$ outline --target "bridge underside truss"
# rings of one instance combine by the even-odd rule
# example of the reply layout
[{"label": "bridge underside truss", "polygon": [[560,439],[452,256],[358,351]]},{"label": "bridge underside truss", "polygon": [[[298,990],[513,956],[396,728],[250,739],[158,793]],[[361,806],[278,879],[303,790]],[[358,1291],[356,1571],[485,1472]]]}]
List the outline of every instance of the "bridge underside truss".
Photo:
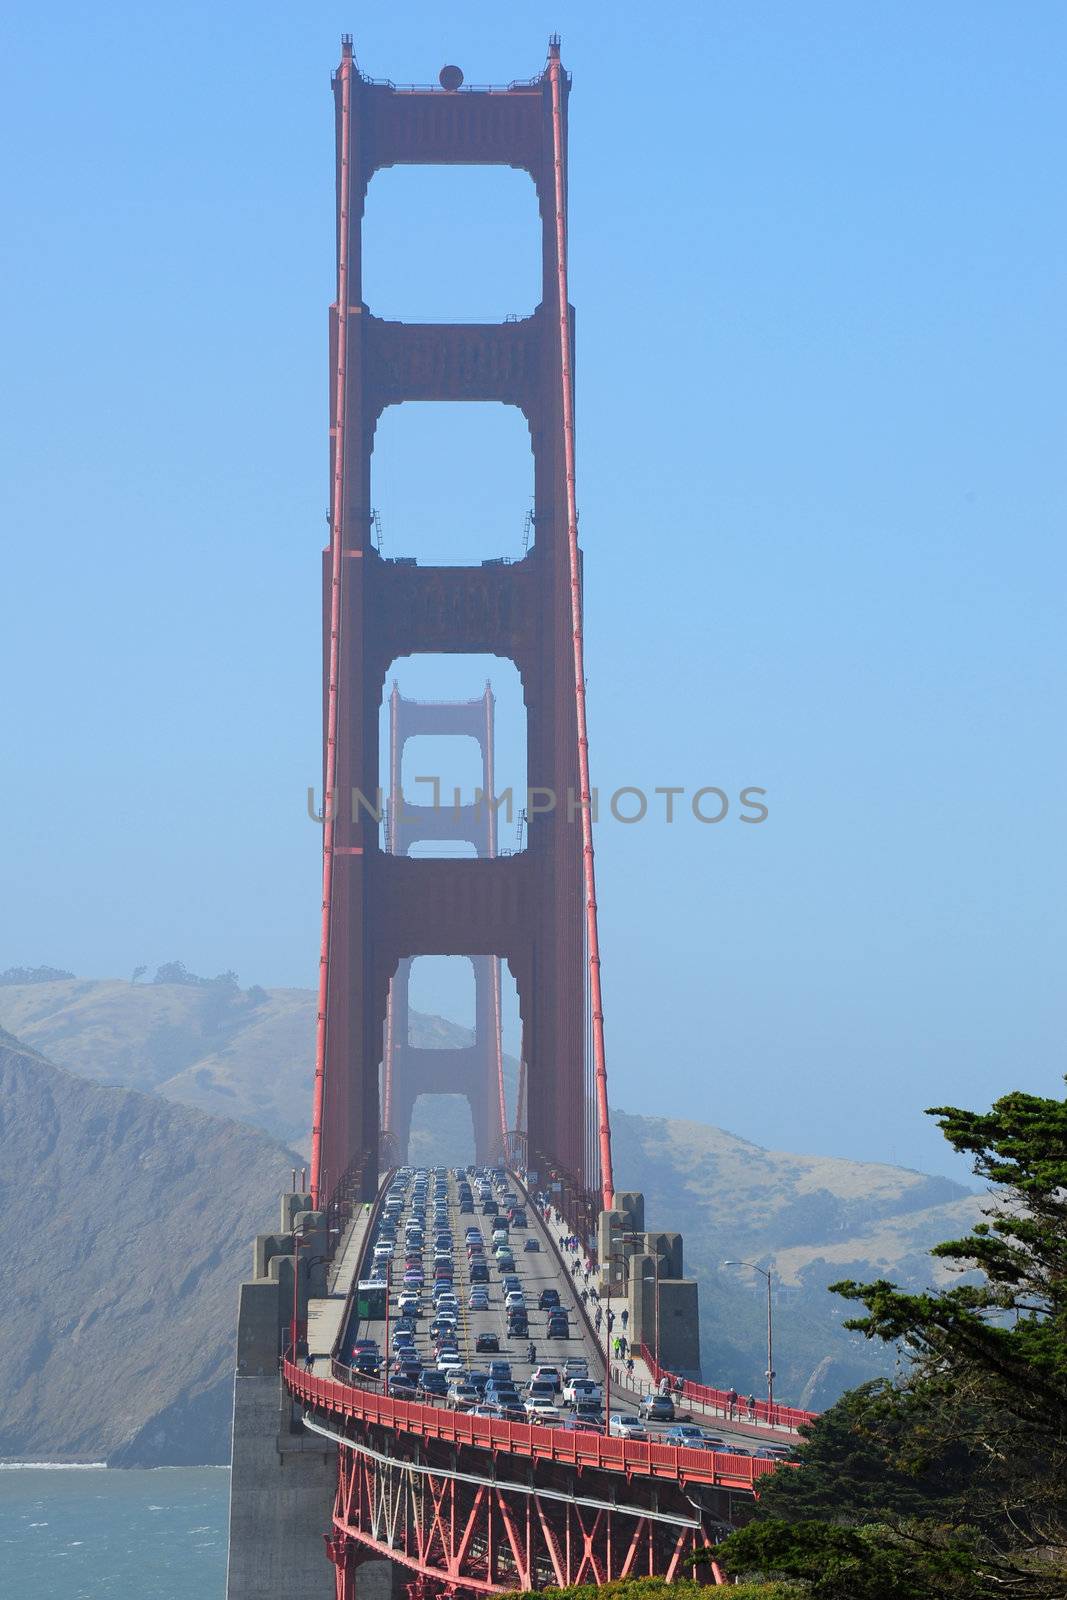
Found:
[{"label": "bridge underside truss", "polygon": [[344,1443],[339,1451],[339,1473],[328,1552],[335,1566],[336,1600],[355,1600],[358,1568],[365,1560],[385,1558],[408,1569],[410,1600],[441,1594],[467,1596],[650,1576],[672,1579],[694,1575],[693,1556],[721,1535],[728,1510],[729,1491],[710,1491],[708,1508],[674,1490],[661,1494],[657,1485],[627,1485],[627,1505],[615,1503],[610,1486],[599,1496],[597,1476],[556,1473],[552,1482],[538,1478],[513,1457],[499,1464],[500,1475],[480,1476],[474,1464],[459,1465],[458,1453],[448,1465],[423,1459],[398,1459],[364,1445]]}]

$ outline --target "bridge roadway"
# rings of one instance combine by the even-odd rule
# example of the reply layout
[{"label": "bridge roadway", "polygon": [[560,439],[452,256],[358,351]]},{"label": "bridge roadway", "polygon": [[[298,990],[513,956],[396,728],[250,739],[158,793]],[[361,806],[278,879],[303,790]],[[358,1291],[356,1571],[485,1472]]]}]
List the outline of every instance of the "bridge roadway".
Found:
[{"label": "bridge roadway", "polygon": [[[362,1562],[379,1557],[416,1575],[419,1595],[469,1596],[646,1575],[678,1577],[691,1573],[693,1558],[736,1522],[736,1506],[749,1500],[758,1478],[776,1466],[717,1430],[722,1443],[697,1449],[665,1442],[661,1426],[638,1439],[458,1410],[428,1395],[400,1399],[350,1370],[352,1346],[357,1338],[374,1338],[385,1353],[385,1319],[360,1322],[355,1314],[355,1286],[368,1276],[389,1178],[373,1206],[360,1208],[340,1244],[329,1299],[310,1303],[309,1368],[285,1359],[283,1381],[302,1411],[304,1429],[338,1445],[338,1477],[327,1551],[338,1570],[337,1593],[349,1595]],[[507,1179],[526,1204],[527,1228],[513,1229],[516,1273],[524,1284],[537,1359],[561,1366],[567,1356],[584,1355],[594,1382],[603,1378],[603,1356],[592,1328],[578,1312],[573,1279],[551,1234],[513,1173]],[[443,1179],[460,1315],[459,1346],[464,1364],[484,1369],[490,1359],[508,1359],[517,1385],[529,1374],[527,1338],[507,1336],[499,1269],[490,1265],[489,1308],[471,1313],[464,1229],[478,1225],[489,1249],[490,1223],[475,1195],[475,1214],[460,1210],[455,1175]],[[570,1312],[570,1338],[550,1340],[535,1298],[548,1284],[557,1287]],[[430,1361],[429,1288],[415,1338],[421,1360]],[[424,1237],[427,1262],[433,1261],[435,1200],[431,1180]],[[391,1265],[403,1271],[409,1186]],[[479,1334],[492,1333],[501,1345],[499,1356],[475,1350]],[[632,1412],[640,1396],[611,1390],[611,1405]],[[395,1284],[390,1297],[390,1333],[401,1287]],[[518,1241],[534,1237],[541,1248],[527,1253]]]},{"label": "bridge roadway", "polygon": [[[434,1344],[429,1330],[432,1319],[432,1268],[435,1234],[451,1234],[454,1290],[458,1304],[458,1347],[465,1370],[485,1370],[492,1359],[508,1361],[520,1396],[536,1365],[563,1365],[567,1357],[583,1357],[592,1380],[604,1387],[609,1416],[637,1416],[643,1389],[638,1382],[606,1382],[606,1353],[579,1305],[584,1278],[579,1286],[531,1196],[514,1173],[507,1174],[507,1186],[525,1208],[527,1226],[512,1230],[515,1275],[521,1280],[530,1327],[527,1336],[509,1334],[501,1273],[493,1259],[493,1216],[486,1216],[475,1196],[474,1213],[462,1212],[457,1171],[434,1168],[429,1171],[424,1252],[425,1285],[413,1339],[424,1366],[435,1366]],[[317,1371],[330,1353],[343,1365],[349,1365],[356,1339],[373,1339],[384,1356],[399,1319],[405,1259],[405,1225],[412,1217],[410,1180],[397,1227],[397,1241],[389,1264],[389,1332],[384,1318],[345,1317],[344,1336],[333,1346],[322,1347],[325,1330],[342,1333],[337,1304],[317,1342],[312,1340]],[[376,1228],[370,1230],[370,1214],[366,1213],[348,1235],[333,1293],[350,1288],[357,1268],[359,1278],[371,1278]],[[470,1309],[470,1263],[467,1259],[466,1234],[468,1227],[479,1227],[490,1275],[487,1309]],[[569,1317],[569,1339],[548,1339],[549,1312],[536,1304],[544,1289],[557,1290]],[[746,1454],[761,1443],[747,1427],[732,1427],[716,1419],[708,1434],[727,1442],[732,1453]],[[442,1187],[449,1210],[445,1230],[434,1225],[435,1185]],[[645,1437],[661,1439],[672,1423],[645,1419]],[[477,1352],[479,1334],[492,1334],[500,1350]],[[392,1176],[385,1180],[373,1213],[377,1223]],[[418,1395],[423,1404],[445,1406],[443,1398]],[[689,1419],[688,1410],[679,1406],[676,1420]],[[525,1240],[534,1240],[539,1248],[528,1252]],[[494,1200],[499,1203],[499,1186],[494,1188]],[[606,1320],[600,1325],[606,1340]],[[323,1314],[312,1308],[312,1318]]]}]

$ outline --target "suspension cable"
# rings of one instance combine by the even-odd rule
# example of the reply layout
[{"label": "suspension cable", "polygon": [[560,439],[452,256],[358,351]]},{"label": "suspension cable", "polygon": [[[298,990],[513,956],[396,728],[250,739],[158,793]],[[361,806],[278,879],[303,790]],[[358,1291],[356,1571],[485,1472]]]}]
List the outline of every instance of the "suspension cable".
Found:
[{"label": "suspension cable", "polygon": [[570,571],[574,680],[577,720],[580,799],[589,978],[594,1049],[601,1187],[603,1206],[610,1210],[614,1193],[608,1099],[592,823],[586,709],[581,585],[577,522],[574,427],[563,162],[561,71],[558,42],[550,45],[548,68],[552,105],[557,277],[566,485],[567,530]]},{"label": "suspension cable", "polygon": [[352,47],[348,41],[343,44],[339,75],[341,90],[341,138],[339,188],[339,219],[334,434],[330,542],[331,566],[330,617],[327,698],[327,732],[323,816],[323,872],[311,1165],[311,1187],[314,1207],[320,1204],[322,1183],[322,1158],[333,877],[337,758],[340,640],[342,617],[342,564],[345,482],[347,325],[349,312],[349,214],[351,187],[350,150]]}]

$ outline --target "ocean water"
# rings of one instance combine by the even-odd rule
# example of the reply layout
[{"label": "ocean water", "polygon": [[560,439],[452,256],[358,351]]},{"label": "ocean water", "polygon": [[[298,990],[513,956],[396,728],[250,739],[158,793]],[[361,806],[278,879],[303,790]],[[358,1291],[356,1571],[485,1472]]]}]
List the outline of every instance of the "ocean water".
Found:
[{"label": "ocean water", "polygon": [[0,1467],[0,1594],[21,1600],[224,1600],[229,1480],[228,1469],[194,1468],[113,1471],[103,1467]]}]

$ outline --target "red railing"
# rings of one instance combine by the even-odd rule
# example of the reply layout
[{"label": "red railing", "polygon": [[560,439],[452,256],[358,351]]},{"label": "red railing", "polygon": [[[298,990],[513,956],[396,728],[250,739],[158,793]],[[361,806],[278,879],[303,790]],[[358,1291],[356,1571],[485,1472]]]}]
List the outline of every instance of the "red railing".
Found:
[{"label": "red railing", "polygon": [[[704,1405],[722,1413],[725,1418],[796,1431],[801,1425],[815,1421],[820,1414],[775,1403],[772,1409],[766,1401],[756,1400],[753,1407],[749,1407],[747,1400],[737,1395],[731,1404],[730,1392],[686,1380],[684,1384],[683,1398]],[[665,1376],[673,1386],[673,1377],[658,1364],[646,1344],[642,1343],[640,1350],[641,1356],[657,1383]]]},{"label": "red railing", "polygon": [[579,1467],[593,1467],[622,1474],[751,1489],[758,1478],[776,1469],[777,1463],[767,1459],[638,1441],[479,1417],[367,1392],[337,1378],[318,1378],[287,1359],[282,1364],[283,1378],[290,1393],[303,1403],[346,1420],[377,1423],[397,1431]]}]

